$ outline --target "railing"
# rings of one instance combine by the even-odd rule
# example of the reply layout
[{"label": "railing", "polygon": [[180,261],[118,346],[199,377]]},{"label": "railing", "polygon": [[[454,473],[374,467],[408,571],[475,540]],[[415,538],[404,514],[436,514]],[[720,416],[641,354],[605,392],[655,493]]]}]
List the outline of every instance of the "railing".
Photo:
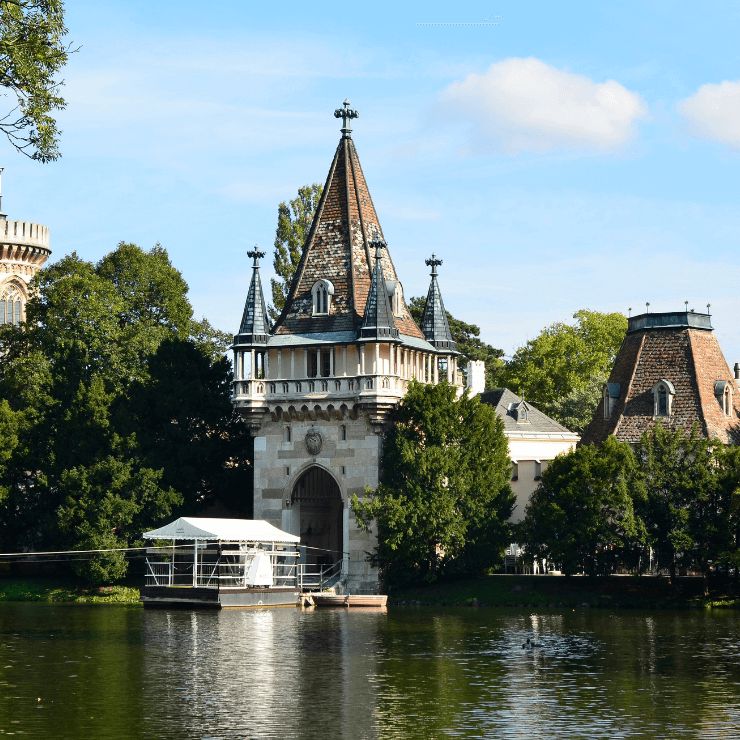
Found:
[{"label": "railing", "polygon": [[341,560],[329,566],[306,564],[298,564],[298,587],[303,592],[308,591],[321,590],[330,586],[341,577],[343,560]]},{"label": "railing", "polygon": [[193,562],[178,559],[174,562],[151,561],[147,558],[146,562],[145,585],[163,587],[191,587],[225,589],[247,587],[251,567],[258,552],[264,553],[270,556],[272,570],[273,588],[297,586],[297,564],[298,552],[284,551],[252,551],[242,552],[222,552],[218,558],[198,562],[194,579],[193,574]]}]

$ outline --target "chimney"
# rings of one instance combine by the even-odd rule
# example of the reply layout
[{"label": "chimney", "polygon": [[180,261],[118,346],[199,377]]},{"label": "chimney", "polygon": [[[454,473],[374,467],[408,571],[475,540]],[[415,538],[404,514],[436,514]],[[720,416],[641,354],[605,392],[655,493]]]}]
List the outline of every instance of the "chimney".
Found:
[{"label": "chimney", "polygon": [[466,376],[466,386],[469,390],[471,395],[477,395],[485,391],[485,361],[475,360],[468,362]]},{"label": "chimney", "polygon": [[736,362],[734,366],[734,376],[736,380],[740,380],[740,363]]}]

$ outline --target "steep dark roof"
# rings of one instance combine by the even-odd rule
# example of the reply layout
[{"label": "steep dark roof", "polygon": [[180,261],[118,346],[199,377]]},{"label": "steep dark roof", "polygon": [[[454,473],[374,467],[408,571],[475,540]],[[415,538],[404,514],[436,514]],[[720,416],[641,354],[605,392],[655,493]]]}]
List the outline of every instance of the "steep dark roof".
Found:
[{"label": "steep dark roof", "polygon": [[[383,234],[353,141],[349,136],[343,136],[337,147],[315,217],[283,311],[274,328],[274,334],[305,334],[344,331],[358,331],[362,325],[371,287],[374,262],[369,244],[376,239],[383,239]],[[314,316],[311,288],[321,278],[331,281],[334,287],[330,315]],[[424,337],[404,304],[394,323],[401,334],[420,339]],[[381,258],[384,277],[389,281],[399,280],[390,256],[386,249]]]},{"label": "steep dark roof", "polygon": [[255,249],[247,254],[253,258],[253,272],[237,339],[235,343],[243,344],[252,343],[267,343],[270,328],[259,272],[259,258],[264,257],[264,253]]},{"label": "steep dark roof", "polygon": [[[740,443],[740,400],[734,378],[711,327],[708,314],[677,312],[670,314],[645,314],[630,318],[629,329],[615,360],[609,379],[610,386],[619,384],[619,393],[609,418],[605,420],[603,395],[591,421],[582,438],[582,444],[600,443],[613,433],[620,441],[636,443],[644,432],[655,425],[653,387],[660,380],[668,381],[675,391],[671,404],[671,417],[659,417],[663,427],[670,430],[690,430],[695,423],[701,435],[719,438],[724,444]],[[715,383],[726,380],[733,391],[733,414],[726,417],[715,396]]]},{"label": "steep dark roof", "polygon": [[453,340],[437,279],[436,267],[443,263],[433,254],[431,260],[426,260],[426,264],[432,267],[431,281],[420,327],[427,341],[437,349],[446,349],[457,352],[457,343]]},{"label": "steep dark roof", "polygon": [[382,253],[386,245],[383,241],[377,240],[372,243],[375,248],[375,265],[363,321],[359,334],[360,340],[386,340],[399,338],[399,332],[395,325],[394,317],[392,312],[382,265]]},{"label": "steep dark roof", "polygon": [[512,412],[513,408],[522,403],[522,399],[507,388],[501,388],[479,394],[482,402],[495,407],[497,413],[504,423],[505,432],[514,432],[538,434],[550,433],[563,434],[574,434],[568,429],[540,411],[529,402],[525,402],[527,409],[527,422],[519,422]]}]

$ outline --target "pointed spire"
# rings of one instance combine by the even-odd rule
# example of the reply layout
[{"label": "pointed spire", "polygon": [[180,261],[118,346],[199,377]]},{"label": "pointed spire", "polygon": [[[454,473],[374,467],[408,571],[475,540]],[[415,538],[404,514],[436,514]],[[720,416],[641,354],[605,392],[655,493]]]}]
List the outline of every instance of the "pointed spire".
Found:
[{"label": "pointed spire", "polygon": [[270,328],[267,316],[266,307],[259,272],[259,259],[264,257],[265,253],[256,248],[248,252],[248,256],[253,258],[253,273],[238,336],[239,344],[252,343],[263,344],[267,342]]},{"label": "pointed spire", "polygon": [[437,280],[437,266],[442,265],[442,260],[437,259],[433,252],[432,258],[426,260],[425,264],[431,267],[431,281],[420,327],[427,341],[437,349],[457,352],[457,343],[453,340]]},{"label": "pointed spire", "polygon": [[375,264],[363,322],[359,335],[359,340],[391,340],[399,338],[399,332],[396,327],[388,295],[382,264],[382,251],[387,245],[383,240],[377,239],[369,243],[371,247],[375,249]]}]

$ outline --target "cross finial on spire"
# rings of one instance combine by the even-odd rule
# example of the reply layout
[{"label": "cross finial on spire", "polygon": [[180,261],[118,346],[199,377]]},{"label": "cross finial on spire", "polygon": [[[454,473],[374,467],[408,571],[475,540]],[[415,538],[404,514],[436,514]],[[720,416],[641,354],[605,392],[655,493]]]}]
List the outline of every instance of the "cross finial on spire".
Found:
[{"label": "cross finial on spire", "polygon": [[431,276],[437,276],[437,272],[436,267],[442,264],[444,262],[436,258],[436,254],[434,252],[430,259],[425,260],[425,264],[432,268]]},{"label": "cross finial on spire", "polygon": [[381,253],[383,249],[387,248],[387,243],[381,239],[375,239],[369,242],[370,247],[375,249],[375,256],[376,260],[381,259]]},{"label": "cross finial on spire", "polygon": [[256,244],[253,250],[248,251],[247,256],[253,258],[253,268],[259,268],[259,260],[265,256],[265,252],[259,250],[258,246]]},{"label": "cross finial on spire", "polygon": [[350,100],[346,99],[343,104],[343,108],[337,109],[334,112],[335,118],[343,118],[343,126],[341,130],[344,138],[351,138],[351,129],[348,123],[353,119],[359,117],[359,112],[355,109],[350,109]]}]

